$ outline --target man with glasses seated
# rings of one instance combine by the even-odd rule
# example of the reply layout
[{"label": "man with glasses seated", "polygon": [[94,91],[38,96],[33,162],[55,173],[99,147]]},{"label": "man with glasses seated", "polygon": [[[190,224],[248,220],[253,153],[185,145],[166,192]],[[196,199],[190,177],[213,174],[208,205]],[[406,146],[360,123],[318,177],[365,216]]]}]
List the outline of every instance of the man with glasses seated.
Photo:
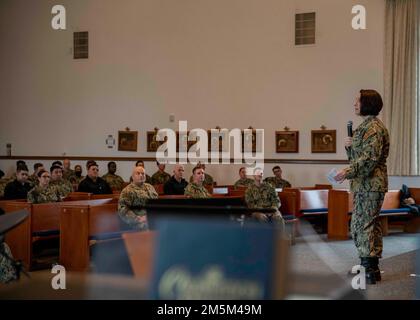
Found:
[{"label": "man with glasses seated", "polygon": [[112,190],[108,183],[103,179],[99,177],[99,171],[98,166],[96,162],[92,162],[88,164],[88,169],[87,176],[80,183],[78,187],[78,192],[86,192],[94,194],[112,194]]}]

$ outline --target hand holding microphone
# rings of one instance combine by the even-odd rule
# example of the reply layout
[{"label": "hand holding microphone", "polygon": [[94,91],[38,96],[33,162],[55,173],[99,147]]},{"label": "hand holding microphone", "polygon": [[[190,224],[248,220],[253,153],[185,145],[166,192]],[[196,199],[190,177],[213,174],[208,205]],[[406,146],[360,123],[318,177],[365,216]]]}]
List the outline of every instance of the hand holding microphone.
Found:
[{"label": "hand holding microphone", "polygon": [[353,131],[352,129],[353,123],[352,121],[348,121],[347,125],[347,129],[348,137],[352,137],[353,135]]},{"label": "hand holding microphone", "polygon": [[353,130],[352,129],[353,122],[352,121],[348,121],[347,126],[347,130],[348,136],[345,140],[345,147],[351,147],[352,143]]}]

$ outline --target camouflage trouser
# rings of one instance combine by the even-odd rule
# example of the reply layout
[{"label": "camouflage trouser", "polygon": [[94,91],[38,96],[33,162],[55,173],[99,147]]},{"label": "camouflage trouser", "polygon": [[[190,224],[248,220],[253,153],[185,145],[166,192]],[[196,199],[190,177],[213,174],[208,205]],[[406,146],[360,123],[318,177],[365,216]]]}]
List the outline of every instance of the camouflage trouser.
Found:
[{"label": "camouflage trouser", "polygon": [[380,211],[384,198],[385,193],[381,192],[364,192],[362,193],[355,193],[354,196],[353,203],[354,207],[351,219],[351,233],[360,257],[376,257],[381,258],[383,246],[382,239],[382,231],[379,216]]},{"label": "camouflage trouser", "polygon": [[16,271],[13,265],[11,260],[4,256],[6,255],[10,258],[14,258],[13,257],[9,248],[7,244],[5,243],[0,243],[0,283],[6,283],[17,279],[17,276]]}]

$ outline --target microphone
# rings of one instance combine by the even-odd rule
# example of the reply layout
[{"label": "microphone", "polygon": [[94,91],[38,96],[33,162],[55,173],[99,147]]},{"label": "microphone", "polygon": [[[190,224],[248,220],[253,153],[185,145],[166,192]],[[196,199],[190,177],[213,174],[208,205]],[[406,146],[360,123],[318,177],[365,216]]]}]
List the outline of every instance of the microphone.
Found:
[{"label": "microphone", "polygon": [[353,132],[352,127],[353,123],[352,121],[348,121],[347,125],[347,129],[348,137],[352,137],[353,136]]}]

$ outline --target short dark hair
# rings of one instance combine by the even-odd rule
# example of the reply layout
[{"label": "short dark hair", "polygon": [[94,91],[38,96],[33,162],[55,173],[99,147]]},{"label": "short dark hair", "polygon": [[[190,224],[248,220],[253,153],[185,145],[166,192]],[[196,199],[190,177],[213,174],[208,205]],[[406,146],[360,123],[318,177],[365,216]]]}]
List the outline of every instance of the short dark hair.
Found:
[{"label": "short dark hair", "polygon": [[35,163],[33,167],[34,169],[35,172],[39,167],[43,167],[43,164],[41,163]]},{"label": "short dark hair", "polygon": [[136,163],[136,167],[140,164],[138,163],[142,163],[144,167],[144,161],[142,160],[138,160]]},{"label": "short dark hair", "polygon": [[112,164],[115,164],[116,166],[116,162],[112,161],[110,161],[110,163],[109,161],[107,165],[108,169],[109,169]]},{"label": "short dark hair", "polygon": [[76,169],[76,167],[79,167],[82,171],[82,166],[80,165],[75,165],[74,169]]},{"label": "short dark hair", "polygon": [[27,166],[25,165],[27,164],[22,164],[22,163],[18,165],[16,172],[25,171],[29,171]]},{"label": "short dark hair", "polygon": [[246,169],[246,167],[242,167],[239,169],[239,173],[240,173],[242,169]]},{"label": "short dark hair", "polygon": [[64,170],[62,168],[62,167],[56,164],[55,165],[53,164],[50,168],[50,173],[51,173],[56,169]]},{"label": "short dark hair", "polygon": [[5,174],[1,169],[0,172],[0,180]]},{"label": "short dark hair", "polygon": [[63,166],[62,162],[57,160],[58,161],[54,161],[52,164],[52,166],[58,166],[62,167]]},{"label": "short dark hair", "polygon": [[26,165],[26,162],[22,160],[18,160],[16,163],[16,167],[19,167],[19,165]]},{"label": "short dark hair", "polygon": [[94,161],[92,161],[88,163],[87,166],[88,171],[90,168],[90,167],[94,166],[98,167],[98,164]]},{"label": "short dark hair", "polygon": [[88,160],[86,163],[86,167],[88,167],[91,163],[95,163],[95,160]]},{"label": "short dark hair", "polygon": [[280,166],[274,166],[272,169],[273,173],[275,171],[273,170],[280,169],[281,170]]},{"label": "short dark hair", "polygon": [[48,172],[45,170],[40,170],[37,174],[38,177],[41,177],[43,173]]},{"label": "short dark hair", "polygon": [[382,109],[383,105],[383,103],[382,99],[380,95],[377,91],[373,90],[366,90],[362,89],[361,91],[360,89],[360,115],[362,116],[366,116],[370,115],[377,116]]},{"label": "short dark hair", "polygon": [[192,171],[193,173],[194,175],[195,173],[195,171],[199,169],[203,169],[204,171],[204,168],[200,165],[198,165],[194,167]]}]

